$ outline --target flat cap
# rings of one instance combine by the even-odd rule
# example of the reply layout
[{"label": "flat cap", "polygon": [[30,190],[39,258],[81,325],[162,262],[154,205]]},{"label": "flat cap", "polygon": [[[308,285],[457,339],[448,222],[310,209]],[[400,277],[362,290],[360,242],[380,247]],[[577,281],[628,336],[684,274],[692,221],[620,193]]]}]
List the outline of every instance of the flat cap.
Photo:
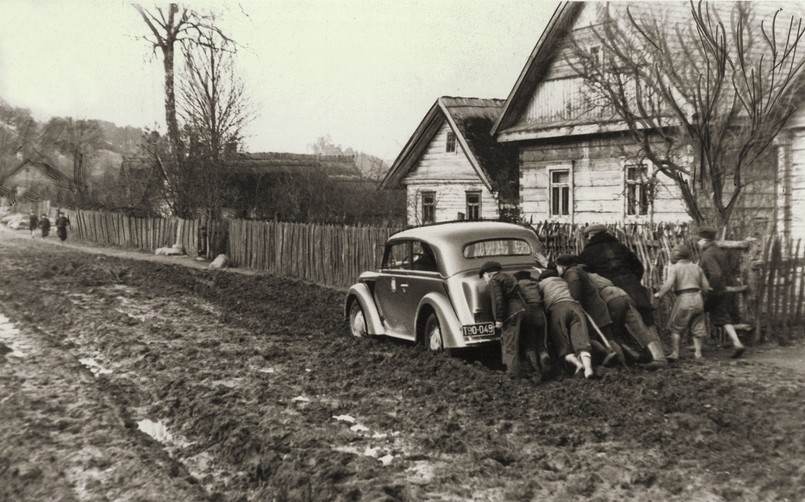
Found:
[{"label": "flat cap", "polygon": [[715,240],[717,231],[714,227],[700,227],[698,231],[698,236],[702,238],[711,240]]},{"label": "flat cap", "polygon": [[691,255],[690,251],[686,243],[680,243],[675,246],[672,250],[672,258],[677,261],[683,259],[690,259]]},{"label": "flat cap", "polygon": [[484,273],[497,271],[501,271],[502,267],[500,263],[493,261],[486,261],[482,266],[479,271],[479,277],[482,277]]},{"label": "flat cap", "polygon": [[568,254],[559,255],[556,259],[556,264],[565,267],[570,267],[581,263],[579,256],[575,255]]},{"label": "flat cap", "polygon": [[538,280],[541,281],[548,278],[553,277],[559,277],[559,275],[557,271],[552,269],[545,269],[540,275]]},{"label": "flat cap", "polygon": [[607,231],[607,227],[605,225],[601,224],[594,224],[587,227],[582,231],[586,235],[595,232],[595,233]]}]

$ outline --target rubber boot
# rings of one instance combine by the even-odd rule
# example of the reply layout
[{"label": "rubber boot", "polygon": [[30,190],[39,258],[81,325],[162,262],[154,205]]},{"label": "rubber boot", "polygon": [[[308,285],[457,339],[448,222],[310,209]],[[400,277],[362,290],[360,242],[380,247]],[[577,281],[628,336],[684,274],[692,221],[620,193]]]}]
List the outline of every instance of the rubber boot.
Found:
[{"label": "rubber boot", "polygon": [[648,344],[647,347],[651,354],[653,360],[643,366],[648,369],[658,369],[666,367],[668,363],[665,355],[659,342],[653,341]]}]

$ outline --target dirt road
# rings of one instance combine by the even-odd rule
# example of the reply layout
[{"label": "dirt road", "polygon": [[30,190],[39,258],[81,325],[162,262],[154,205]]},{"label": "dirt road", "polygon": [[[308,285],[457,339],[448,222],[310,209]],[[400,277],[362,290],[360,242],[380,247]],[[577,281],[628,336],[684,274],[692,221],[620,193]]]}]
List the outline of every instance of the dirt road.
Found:
[{"label": "dirt road", "polygon": [[0,315],[0,371],[0,500],[800,500],[805,490],[805,376],[796,371],[750,360],[712,359],[703,365],[684,360],[671,369],[657,372],[630,369],[608,372],[601,381],[514,382],[478,361],[478,354],[453,358],[383,339],[352,339],[341,317],[341,292],[268,276],[236,274],[95,254],[0,231]]}]

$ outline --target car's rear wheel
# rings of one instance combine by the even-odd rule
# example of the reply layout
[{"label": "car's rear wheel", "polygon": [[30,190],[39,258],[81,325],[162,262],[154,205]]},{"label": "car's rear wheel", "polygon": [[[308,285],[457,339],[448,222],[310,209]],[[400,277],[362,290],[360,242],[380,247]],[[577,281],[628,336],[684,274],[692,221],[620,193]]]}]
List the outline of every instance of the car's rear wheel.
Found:
[{"label": "car's rear wheel", "polygon": [[431,313],[427,319],[425,326],[425,343],[430,351],[438,352],[444,350],[444,347],[441,329],[438,319],[435,313]]},{"label": "car's rear wheel", "polygon": [[351,334],[356,337],[363,337],[367,336],[366,320],[362,309],[358,301],[354,300],[350,308],[349,321]]}]

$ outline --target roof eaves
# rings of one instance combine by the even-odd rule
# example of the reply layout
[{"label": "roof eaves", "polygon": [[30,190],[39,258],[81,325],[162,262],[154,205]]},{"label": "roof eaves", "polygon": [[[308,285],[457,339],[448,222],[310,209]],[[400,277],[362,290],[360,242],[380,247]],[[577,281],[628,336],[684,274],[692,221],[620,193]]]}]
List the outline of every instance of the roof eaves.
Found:
[{"label": "roof eaves", "polygon": [[574,2],[562,1],[557,7],[537,42],[518,79],[510,92],[501,112],[491,131],[492,136],[496,136],[507,120],[511,113],[521,98],[521,94],[526,90],[522,88],[536,69],[536,63],[541,61],[541,56],[546,47],[553,47],[552,41],[562,33],[560,28],[565,20],[573,16],[583,7],[585,2]]},{"label": "roof eaves", "polygon": [[425,134],[428,130],[433,121],[438,119],[439,111],[443,112],[438,98],[418,125],[416,130],[408,140],[389,170],[379,185],[379,189],[391,189],[398,185],[403,176],[408,172],[413,165],[415,159],[413,154],[417,152],[423,141],[429,141],[431,138],[425,138]]},{"label": "roof eaves", "polygon": [[456,137],[461,145],[464,152],[479,177],[490,192],[494,190],[487,174],[483,168],[482,168],[469,145],[461,130],[457,125],[448,108],[440,97],[437,102],[442,110],[451,128],[456,135]]}]

